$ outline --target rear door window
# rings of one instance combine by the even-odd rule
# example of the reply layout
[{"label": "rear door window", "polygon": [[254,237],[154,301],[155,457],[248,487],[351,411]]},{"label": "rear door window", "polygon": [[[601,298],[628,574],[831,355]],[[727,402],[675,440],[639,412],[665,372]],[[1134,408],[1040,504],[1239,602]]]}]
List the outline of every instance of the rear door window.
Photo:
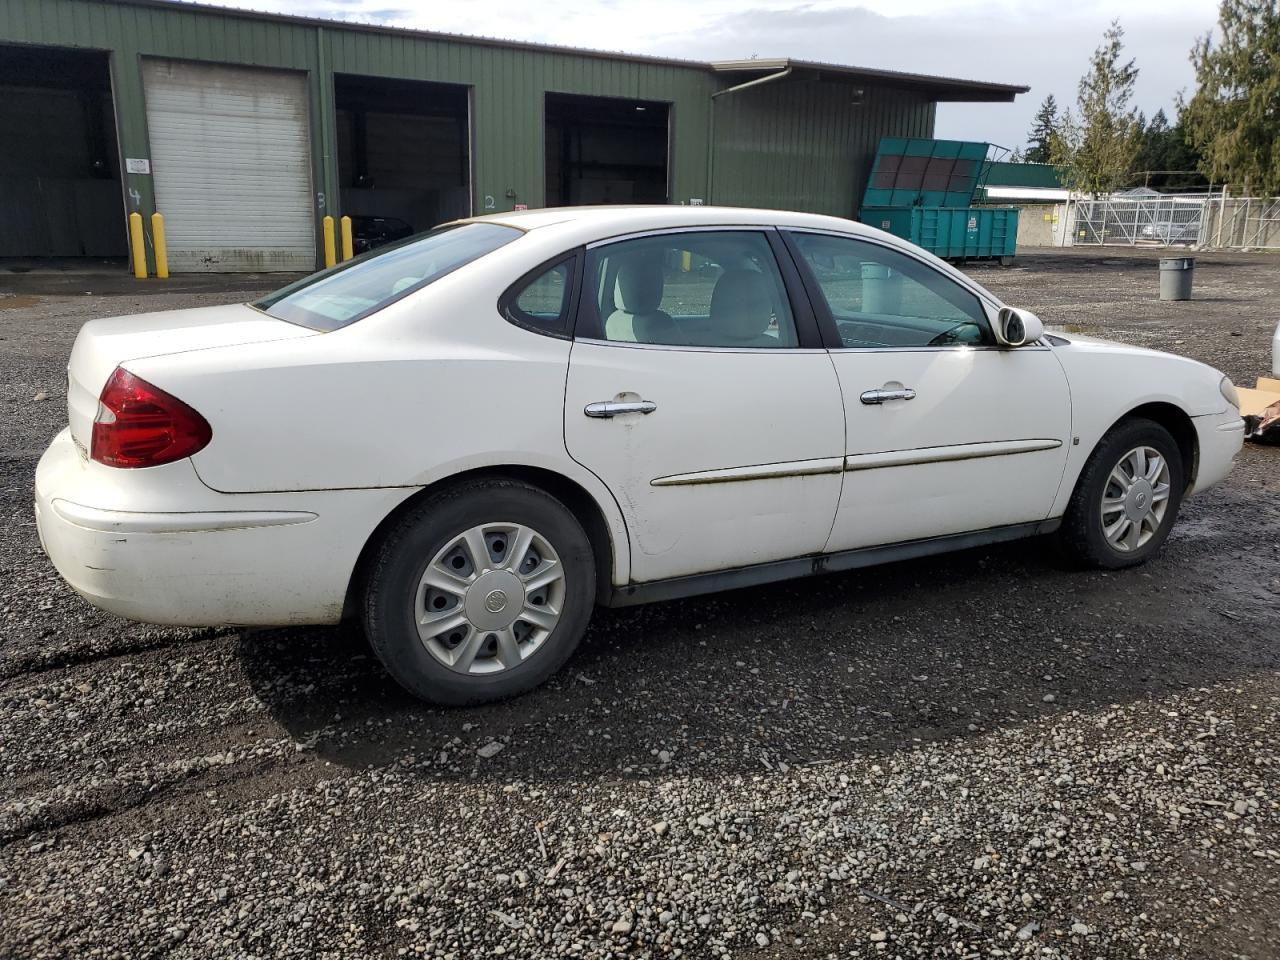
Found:
[{"label": "rear door window", "polygon": [[584,297],[594,297],[595,337],[613,342],[732,349],[772,349],[798,346],[797,329],[782,276],[765,233],[748,230],[680,231],[621,241],[589,249],[584,272]]},{"label": "rear door window", "polygon": [[491,252],[519,237],[523,231],[495,223],[467,223],[443,227],[376,251],[329,270],[313,274],[252,304],[271,316],[320,331],[331,331],[349,325],[424,287],[443,276]]}]

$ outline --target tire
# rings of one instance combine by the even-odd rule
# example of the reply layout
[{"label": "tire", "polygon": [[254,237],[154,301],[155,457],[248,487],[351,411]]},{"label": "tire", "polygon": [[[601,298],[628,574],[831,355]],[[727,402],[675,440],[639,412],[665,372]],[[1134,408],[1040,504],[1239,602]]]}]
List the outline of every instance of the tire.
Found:
[{"label": "tire", "polygon": [[389,531],[375,551],[364,589],[363,620],[370,645],[391,676],[410,693],[432,704],[449,705],[475,704],[514,696],[536,687],[558,670],[575,650],[589,622],[595,595],[595,566],[591,545],[580,523],[562,503],[544,491],[521,482],[494,478],[447,489],[417,504]]},{"label": "tire", "polygon": [[[1147,419],[1135,418],[1121,422],[1103,437],[1089,458],[1077,482],[1058,533],[1058,542],[1068,558],[1080,564],[1101,569],[1119,569],[1143,563],[1160,549],[1177,518],[1184,489],[1183,459],[1175,440],[1163,426]],[[1156,471],[1156,484],[1148,480],[1145,489],[1137,481],[1128,491],[1112,472],[1119,471],[1122,478],[1132,478],[1137,471],[1131,454],[1139,450],[1153,451],[1164,460],[1164,470],[1157,470],[1149,453],[1143,455],[1148,471]],[[1156,518],[1158,503],[1164,503],[1163,512]],[[1167,495],[1161,500],[1161,488],[1167,486]],[[1134,516],[1147,514],[1135,523]],[[1143,494],[1152,498],[1144,503]]]}]

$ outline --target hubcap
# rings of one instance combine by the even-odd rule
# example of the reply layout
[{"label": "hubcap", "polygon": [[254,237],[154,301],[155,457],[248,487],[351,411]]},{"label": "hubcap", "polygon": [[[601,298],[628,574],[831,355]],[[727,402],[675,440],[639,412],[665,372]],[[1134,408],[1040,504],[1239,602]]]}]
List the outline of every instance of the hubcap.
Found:
[{"label": "hubcap", "polygon": [[565,595],[563,564],[549,542],[532,528],[509,522],[496,522],[473,527],[454,537],[427,564],[415,593],[413,612],[421,642],[429,653],[449,669],[462,674],[493,674],[516,666],[540,648],[559,622]]},{"label": "hubcap", "polygon": [[519,578],[508,570],[492,570],[478,577],[466,590],[464,605],[465,614],[472,625],[481,630],[499,630],[508,628],[514,623],[524,604],[525,590]]},{"label": "hubcap", "polygon": [[1118,552],[1127,553],[1141,548],[1157,533],[1166,515],[1171,489],[1168,463],[1158,451],[1148,445],[1132,449],[1121,458],[1109,476],[1103,494],[1100,507],[1100,519],[1105,539]]}]

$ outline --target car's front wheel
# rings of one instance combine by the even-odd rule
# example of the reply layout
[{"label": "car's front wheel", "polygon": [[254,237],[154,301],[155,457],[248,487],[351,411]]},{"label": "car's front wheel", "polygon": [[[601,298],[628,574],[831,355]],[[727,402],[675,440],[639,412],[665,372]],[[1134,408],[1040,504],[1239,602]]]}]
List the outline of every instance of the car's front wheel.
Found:
[{"label": "car's front wheel", "polygon": [[1178,446],[1166,428],[1150,420],[1136,418],[1119,423],[1102,439],[1085,465],[1068,506],[1058,535],[1064,550],[1072,558],[1084,564],[1107,569],[1117,569],[1143,563],[1161,547],[1177,517],[1184,489],[1183,460]]},{"label": "car's front wheel", "polygon": [[373,558],[365,588],[364,623],[372,647],[391,675],[411,693],[430,702],[454,706],[511,697],[539,685],[569,658],[585,631],[595,597],[595,569],[590,543],[578,520],[561,502],[540,489],[511,480],[489,479],[443,491],[413,506],[382,541]]}]

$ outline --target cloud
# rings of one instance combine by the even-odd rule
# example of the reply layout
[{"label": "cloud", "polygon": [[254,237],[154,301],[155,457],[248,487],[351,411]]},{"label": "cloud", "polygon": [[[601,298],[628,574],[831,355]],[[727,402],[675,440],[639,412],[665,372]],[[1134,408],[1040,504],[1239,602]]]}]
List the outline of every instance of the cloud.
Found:
[{"label": "cloud", "polygon": [[[1074,103],[1077,80],[1117,8],[1115,2],[1043,0],[864,0],[856,4],[834,0],[751,0],[747,10],[739,0],[524,0],[475,0],[446,3],[423,2],[388,10],[385,0],[234,0],[234,6],[465,34],[694,59],[780,56],[1029,85],[1033,90],[1013,104],[941,104],[937,135],[1020,146],[1041,98],[1051,91],[1062,104]],[[1178,90],[1191,88],[1194,78],[1187,56],[1194,39],[1214,26],[1217,0],[1127,0],[1120,14],[1128,52],[1140,69],[1134,104],[1150,115],[1162,107],[1170,113]]]},{"label": "cloud", "polygon": [[[662,48],[678,55],[694,57],[789,56],[799,58],[1028,85],[1033,89],[1013,104],[940,104],[938,136],[986,140],[1012,147],[1021,144],[1040,99],[1052,92],[1061,104],[1074,104],[1077,82],[1109,21],[1110,12],[1048,16],[1034,4],[1020,4],[1020,12],[1006,15],[887,16],[863,7],[835,9],[805,5],[786,10],[755,9],[723,16],[695,35],[668,34]],[[1194,39],[1212,27],[1214,14],[1171,13],[1127,26],[1126,47],[1140,69],[1134,104],[1149,115],[1162,108],[1170,112],[1178,91],[1192,87],[1195,78],[1187,56]]]}]

